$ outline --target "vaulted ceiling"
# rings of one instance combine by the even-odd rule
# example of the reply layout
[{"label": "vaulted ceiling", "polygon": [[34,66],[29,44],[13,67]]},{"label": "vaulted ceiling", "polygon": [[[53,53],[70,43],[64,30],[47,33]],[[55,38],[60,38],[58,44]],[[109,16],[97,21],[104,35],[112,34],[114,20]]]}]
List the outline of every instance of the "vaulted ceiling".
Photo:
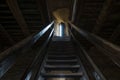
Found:
[{"label": "vaulted ceiling", "polygon": [[2,51],[13,45],[18,42],[25,38],[33,33],[40,31],[42,29],[53,20],[53,18],[52,14],[55,10],[63,8],[68,8],[70,12],[70,18],[71,20],[74,16],[73,23],[76,25],[81,28],[93,33],[118,45],[120,45],[120,0],[0,0],[0,49],[1,47],[0,51]]}]

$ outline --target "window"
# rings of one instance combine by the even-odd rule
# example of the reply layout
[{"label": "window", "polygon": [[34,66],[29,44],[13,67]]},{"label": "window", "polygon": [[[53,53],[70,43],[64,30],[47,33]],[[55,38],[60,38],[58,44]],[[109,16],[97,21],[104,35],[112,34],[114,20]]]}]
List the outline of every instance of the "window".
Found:
[{"label": "window", "polygon": [[63,27],[60,23],[59,28],[59,36],[62,37],[63,35]]},{"label": "window", "polygon": [[64,26],[61,24],[57,24],[56,28],[55,29],[55,36],[62,37],[64,34]]}]

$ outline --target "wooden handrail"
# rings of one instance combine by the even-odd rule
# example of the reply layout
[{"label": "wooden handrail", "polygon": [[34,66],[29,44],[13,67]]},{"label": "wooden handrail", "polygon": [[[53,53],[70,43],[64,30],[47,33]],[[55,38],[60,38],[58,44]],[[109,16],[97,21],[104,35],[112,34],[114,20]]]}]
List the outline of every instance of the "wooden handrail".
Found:
[{"label": "wooden handrail", "polygon": [[[33,68],[34,70],[34,66],[36,66],[37,62],[42,62],[43,57],[45,54],[44,55],[43,51],[47,45],[50,40],[51,36],[52,37],[54,29],[53,28],[49,36],[46,41],[43,45],[40,50],[36,56],[33,61],[28,67],[25,71],[21,79],[22,80],[27,80],[25,79],[29,80],[30,80],[30,77],[31,78],[33,73],[32,72]],[[34,78],[38,77],[38,76],[39,70],[36,71],[38,71],[35,75]],[[30,74],[30,75],[29,76],[29,74]],[[28,79],[28,78],[29,78],[29,79]]]},{"label": "wooden handrail", "polygon": [[94,34],[88,32],[81,29],[80,29],[70,22],[69,23],[73,29],[75,29],[79,34],[80,32],[80,36],[81,35],[89,41],[97,47],[95,48],[101,49],[99,50],[103,51],[104,54],[110,57],[113,62],[119,67],[120,67],[120,48],[117,46],[99,37]]},{"label": "wooden handrail", "polygon": [[[43,29],[43,30],[36,34],[35,33],[25,39],[18,43],[8,49],[1,53],[0,54],[0,62],[1,71],[0,74],[1,72],[0,77],[1,78],[7,70],[11,68],[11,67],[14,63],[15,62],[15,58],[16,56],[15,55],[19,53],[19,52],[27,49],[36,43],[40,37],[42,37],[51,27],[54,23],[54,21],[52,21],[48,26]],[[7,65],[4,65],[5,64]]]},{"label": "wooden handrail", "polygon": [[[106,79],[103,75],[102,73],[92,59],[88,54],[88,53],[81,44],[75,37],[71,31],[70,29],[71,38],[72,37],[74,41],[77,45],[78,45],[80,49],[83,53],[89,62],[92,66],[94,70],[92,73],[94,72],[98,74],[96,75],[100,77],[100,80],[106,80]],[[97,80],[97,79],[96,78],[96,80]]]},{"label": "wooden handrail", "polygon": [[[7,56],[16,51],[19,49],[23,48],[23,46],[27,45],[25,44],[29,45],[30,46],[34,44],[42,35],[46,33],[46,32],[51,26],[51,24],[52,26],[54,22],[50,22],[52,23],[50,24],[41,31],[39,33],[35,34],[35,33],[25,39],[11,47],[4,51],[5,52],[0,53],[0,62]],[[28,43],[29,43],[30,44],[28,44]]]}]

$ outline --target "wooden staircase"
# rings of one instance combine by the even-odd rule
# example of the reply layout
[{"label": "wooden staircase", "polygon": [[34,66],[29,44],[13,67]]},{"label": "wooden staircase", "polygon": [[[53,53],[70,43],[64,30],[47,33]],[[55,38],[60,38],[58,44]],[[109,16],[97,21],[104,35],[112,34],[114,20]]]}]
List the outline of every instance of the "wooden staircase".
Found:
[{"label": "wooden staircase", "polygon": [[84,72],[81,68],[82,65],[81,64],[74,48],[71,42],[69,41],[52,41],[48,49],[47,54],[43,62],[43,65],[40,70],[41,70],[40,73],[40,75],[38,79],[40,80],[42,80],[42,79],[39,79],[42,77],[43,79],[44,80],[47,80],[45,79],[50,80],[48,79],[52,80],[50,79],[54,80],[52,79],[60,80],[61,78],[65,78],[65,80],[69,78],[72,79],[79,80],[84,76]]}]

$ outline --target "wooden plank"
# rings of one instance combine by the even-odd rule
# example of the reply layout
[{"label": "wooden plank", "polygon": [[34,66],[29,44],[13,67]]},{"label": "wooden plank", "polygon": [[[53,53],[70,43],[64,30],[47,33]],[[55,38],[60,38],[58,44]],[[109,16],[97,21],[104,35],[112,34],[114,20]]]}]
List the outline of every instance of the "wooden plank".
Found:
[{"label": "wooden plank", "polygon": [[113,0],[108,0],[104,3],[103,7],[102,11],[101,9],[100,16],[99,14],[97,21],[96,19],[96,24],[92,32],[96,34],[99,32],[102,27],[103,22],[107,19],[108,14],[111,6],[113,2]]},{"label": "wooden plank", "polygon": [[2,33],[5,37],[8,37],[6,38],[10,41],[10,45],[11,43],[12,45],[16,43],[15,42],[11,37],[8,32],[4,29],[4,28],[0,23],[0,29]]},{"label": "wooden plank", "polygon": [[23,32],[25,35],[26,36],[30,35],[30,33],[28,29],[28,27],[23,15],[22,14],[22,13],[18,5],[17,0],[6,0],[6,2],[8,5],[11,11],[17,22],[21,28]]},{"label": "wooden plank", "polygon": [[42,76],[46,78],[51,78],[49,77],[53,78],[57,77],[70,78],[82,77],[83,75],[83,73],[82,72],[76,73],[65,73],[61,72],[63,73],[42,73]]}]

